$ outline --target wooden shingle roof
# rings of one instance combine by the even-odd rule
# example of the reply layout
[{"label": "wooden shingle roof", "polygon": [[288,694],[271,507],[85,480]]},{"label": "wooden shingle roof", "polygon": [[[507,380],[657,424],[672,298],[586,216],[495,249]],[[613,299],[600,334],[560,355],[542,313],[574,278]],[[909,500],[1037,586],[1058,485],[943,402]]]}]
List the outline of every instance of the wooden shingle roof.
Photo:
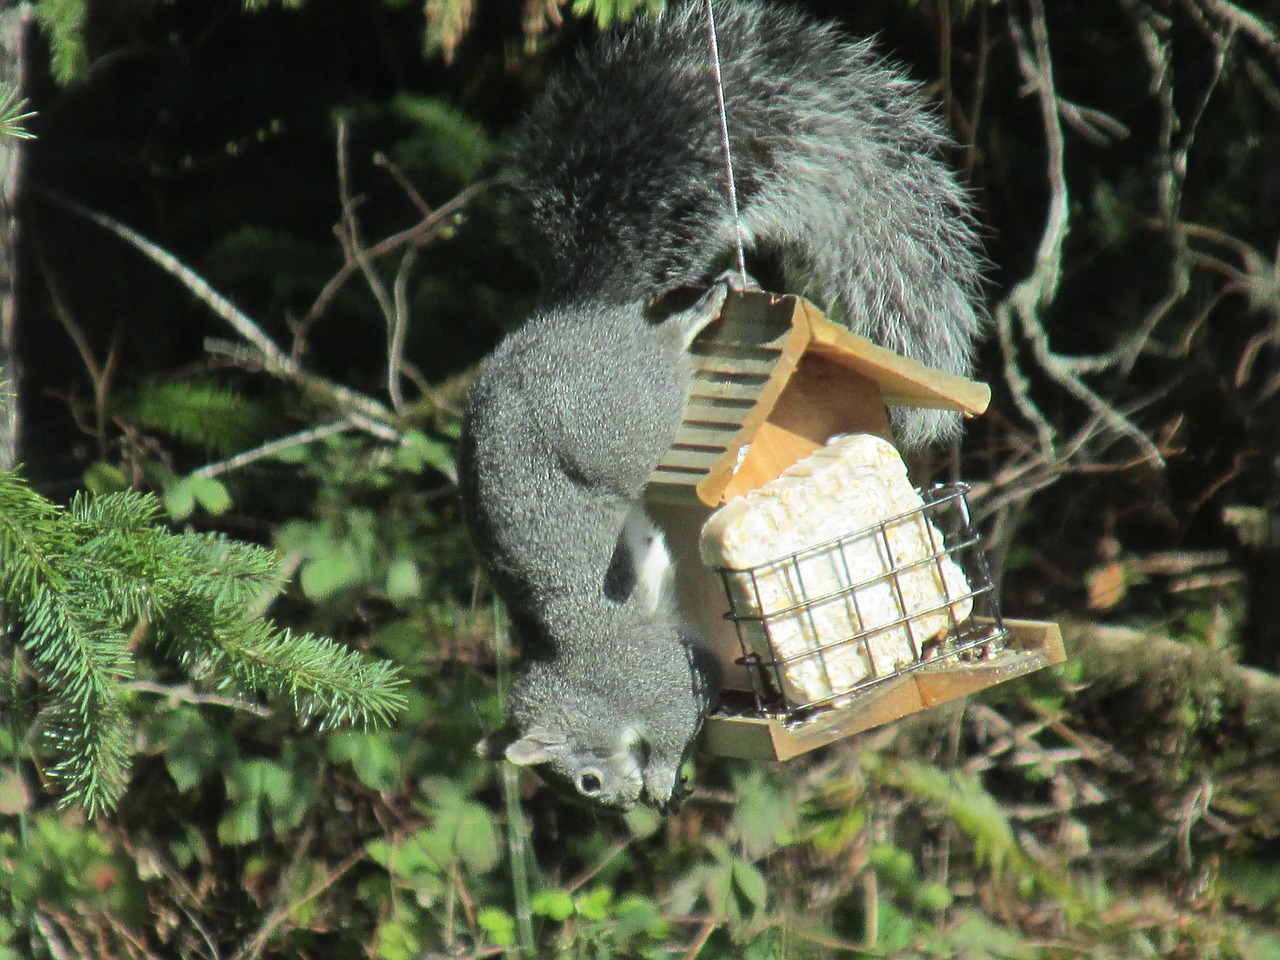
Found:
[{"label": "wooden shingle roof", "polygon": [[[800,370],[821,371],[822,386],[817,388],[809,409],[820,419],[829,403],[839,405],[842,394],[864,394],[857,402],[865,406],[867,390],[880,411],[884,405],[950,409],[977,416],[990,402],[990,389],[984,384],[938,371],[884,349],[825,318],[815,306],[802,298],[754,292],[730,295],[720,318],[694,343],[695,371],[692,391],[677,439],[650,477],[648,495],[662,500],[696,500],[713,507],[726,497],[753,441],[774,414],[779,400]],[[829,439],[819,433],[806,442],[811,450]],[[781,462],[777,473],[791,463]]]}]

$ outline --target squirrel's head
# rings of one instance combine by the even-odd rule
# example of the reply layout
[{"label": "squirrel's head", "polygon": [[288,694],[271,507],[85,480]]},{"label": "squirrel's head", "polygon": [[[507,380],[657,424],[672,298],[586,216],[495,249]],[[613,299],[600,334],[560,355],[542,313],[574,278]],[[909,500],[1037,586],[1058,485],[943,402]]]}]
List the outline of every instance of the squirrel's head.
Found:
[{"label": "squirrel's head", "polygon": [[603,742],[588,743],[580,737],[574,738],[561,729],[537,725],[521,733],[508,729],[488,736],[476,746],[480,755],[490,759],[504,759],[516,765],[532,767],[553,787],[596,805],[624,812],[633,809],[643,798],[652,803],[656,798],[646,797],[644,769],[647,750],[642,735],[632,727],[622,729],[613,743]]}]

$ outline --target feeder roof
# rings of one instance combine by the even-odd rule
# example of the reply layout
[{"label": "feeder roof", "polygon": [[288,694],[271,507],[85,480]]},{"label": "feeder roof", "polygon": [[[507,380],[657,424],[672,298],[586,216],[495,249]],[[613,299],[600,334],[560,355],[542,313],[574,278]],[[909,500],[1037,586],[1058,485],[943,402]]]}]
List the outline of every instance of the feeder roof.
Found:
[{"label": "feeder roof", "polygon": [[991,396],[987,385],[937,370],[883,348],[827,319],[813,304],[800,297],[749,292],[731,294],[718,320],[701,335],[693,346],[695,369],[692,391],[678,437],[650,478],[650,495],[695,490],[698,500],[708,505],[717,504],[741,463],[747,449],[806,358],[815,356],[849,372],[851,390],[873,383],[885,405],[947,409],[974,416],[985,411]]}]

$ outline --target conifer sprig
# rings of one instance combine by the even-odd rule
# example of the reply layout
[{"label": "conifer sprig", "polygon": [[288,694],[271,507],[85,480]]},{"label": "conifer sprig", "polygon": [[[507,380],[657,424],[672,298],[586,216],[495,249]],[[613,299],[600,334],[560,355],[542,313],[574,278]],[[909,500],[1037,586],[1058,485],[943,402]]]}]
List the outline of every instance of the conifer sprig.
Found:
[{"label": "conifer sprig", "polygon": [[152,496],[128,492],[99,497],[77,496],[66,510],[33,493],[17,473],[0,471],[0,594],[7,605],[7,630],[17,638],[46,689],[49,703],[40,720],[56,761],[48,773],[62,786],[64,802],[82,804],[91,815],[112,809],[124,791],[132,749],[121,684],[133,675],[132,637],[148,627],[189,671],[239,695],[256,693],[288,698],[302,719],[318,718],[322,726],[383,724],[403,705],[402,680],[394,664],[371,661],[331,640],[281,629],[253,613],[260,602],[280,589],[278,561],[269,550],[212,534],[171,532],[160,525],[161,505]]}]

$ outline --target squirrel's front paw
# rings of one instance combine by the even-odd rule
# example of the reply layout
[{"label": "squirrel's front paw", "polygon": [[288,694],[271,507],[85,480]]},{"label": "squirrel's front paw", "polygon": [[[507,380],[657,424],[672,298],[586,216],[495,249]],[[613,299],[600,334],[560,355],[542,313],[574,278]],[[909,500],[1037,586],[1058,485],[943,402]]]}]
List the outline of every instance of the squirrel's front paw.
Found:
[{"label": "squirrel's front paw", "polygon": [[724,284],[729,291],[737,293],[754,292],[760,292],[764,289],[752,275],[736,269],[728,269],[721,273],[715,282]]},{"label": "squirrel's front paw", "polygon": [[668,811],[673,803],[678,804],[682,796],[676,796],[680,780],[678,767],[665,765],[661,766],[651,765],[644,770],[644,795],[647,803],[660,811]]},{"label": "squirrel's front paw", "polygon": [[692,778],[682,769],[682,765],[678,762],[674,765],[651,765],[644,770],[644,796],[647,803],[659,811],[673,813],[677,812],[682,802],[692,791]]}]

